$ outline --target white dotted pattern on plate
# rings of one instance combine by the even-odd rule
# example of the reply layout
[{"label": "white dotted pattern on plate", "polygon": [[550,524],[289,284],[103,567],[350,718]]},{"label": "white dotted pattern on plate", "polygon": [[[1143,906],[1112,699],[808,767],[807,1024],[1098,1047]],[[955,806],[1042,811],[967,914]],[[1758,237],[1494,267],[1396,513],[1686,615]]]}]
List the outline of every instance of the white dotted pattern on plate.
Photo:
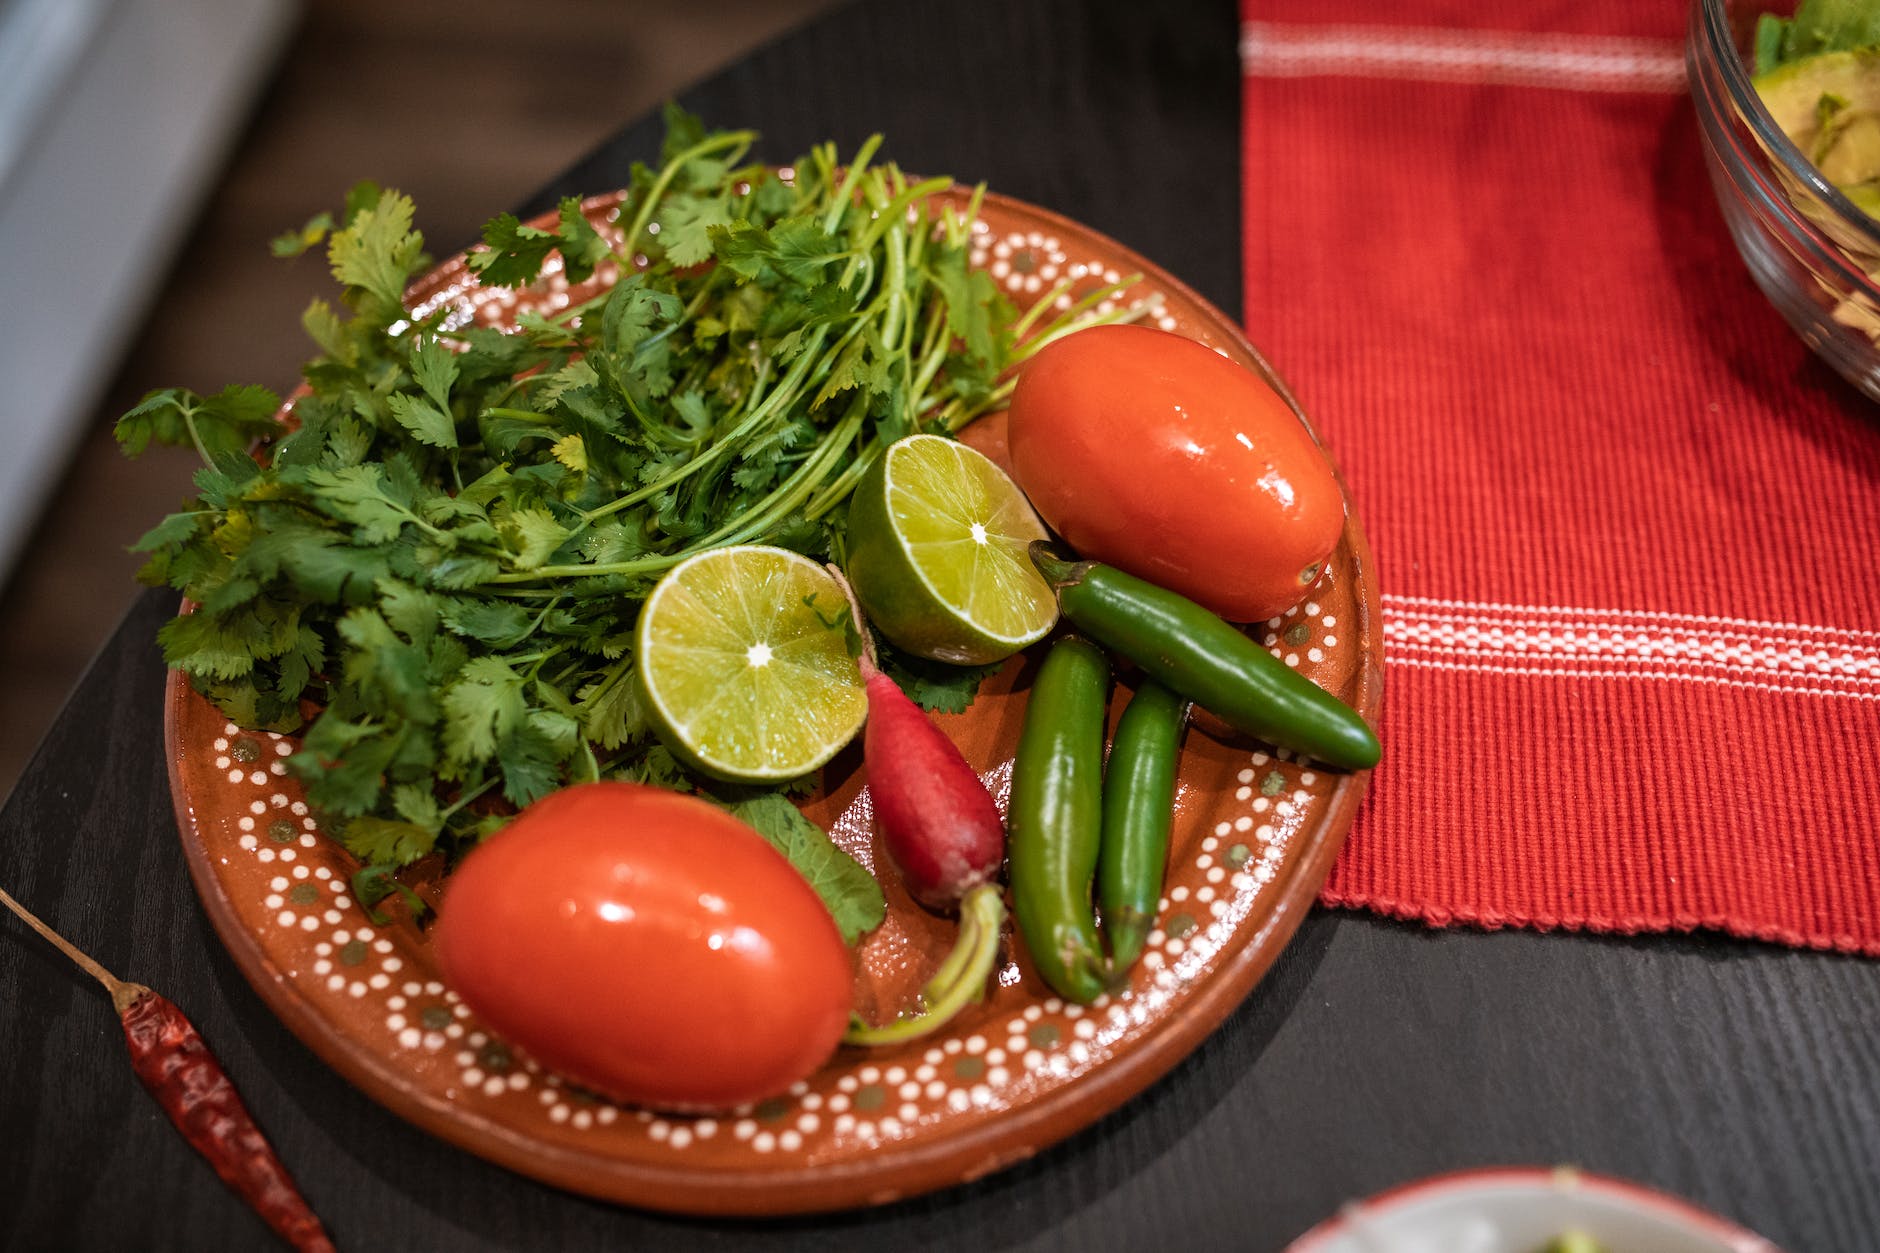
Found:
[{"label": "white dotted pattern on plate", "polygon": [[[1246,753],[1224,811],[1184,865],[1171,864],[1156,927],[1127,988],[1084,1007],[1054,998],[1032,1003],[1006,1018],[935,1036],[920,1050],[878,1060],[851,1050],[785,1095],[715,1117],[668,1116],[612,1104],[567,1084],[520,1051],[489,1035],[450,989],[435,979],[411,977],[397,943],[380,933],[343,878],[344,854],[325,843],[284,763],[297,744],[279,734],[245,732],[230,722],[213,744],[218,775],[230,793],[207,810],[239,813],[237,846],[254,860],[267,918],[306,945],[311,959],[289,973],[308,997],[375,1002],[377,1024],[396,1049],[448,1059],[453,1068],[452,1100],[532,1106],[549,1125],[584,1132],[637,1135],[675,1151],[727,1136],[758,1154],[811,1154],[837,1141],[872,1143],[896,1140],[922,1124],[1010,1106],[1074,1078],[1165,1013],[1208,968],[1281,870],[1290,843],[1325,801],[1309,790],[1318,778],[1284,753]],[[1000,233],[977,221],[970,255],[1023,304],[1048,296],[1061,311],[1087,292],[1125,277],[1100,261],[1073,261],[1056,236],[1038,231]],[[478,287],[468,276],[444,285],[417,307],[418,317],[455,303],[452,324],[508,325],[521,307],[558,309],[592,288],[571,289],[554,258],[540,287],[522,293]],[[1337,644],[1338,621],[1313,600],[1268,623],[1262,642],[1289,665],[1312,670]],[[867,844],[871,819],[865,790],[831,832],[852,851]],[[1159,291],[1133,292],[1147,320],[1175,329]],[[987,779],[1002,804],[1009,782],[1009,763]],[[603,211],[595,225],[618,236],[611,211]],[[998,977],[1002,988],[1021,978],[1010,962]],[[1330,573],[1317,594],[1332,594]]]},{"label": "white dotted pattern on plate", "polygon": [[[786,1095],[715,1118],[672,1117],[617,1107],[566,1084],[524,1054],[489,1035],[450,989],[435,979],[412,978],[394,940],[383,935],[326,860],[340,865],[338,852],[326,845],[293,780],[280,778],[293,739],[243,731],[230,722],[213,744],[239,832],[236,846],[254,860],[268,925],[294,934],[312,958],[290,972],[309,997],[373,1001],[380,1030],[398,1049],[447,1056],[456,1069],[455,1100],[535,1102],[546,1121],[580,1131],[615,1127],[677,1150],[726,1134],[760,1154],[804,1152],[819,1137],[891,1141],[925,1121],[1010,1105],[1028,1091],[1067,1082],[1133,1033],[1156,1021],[1208,967],[1278,873],[1293,835],[1313,817],[1315,773],[1283,753],[1246,753],[1224,814],[1197,843],[1186,865],[1172,866],[1159,917],[1129,988],[1085,1007],[1050,998],[971,1032],[939,1035],[917,1055],[882,1063],[853,1052]],[[1336,620],[1311,603],[1269,625],[1268,648],[1283,657],[1309,654],[1335,642]],[[848,847],[867,839],[871,820],[865,791],[835,825],[834,835]],[[1002,804],[1009,781],[1009,763],[987,777]],[[1017,967],[1007,965],[1000,982],[1018,979]]]}]

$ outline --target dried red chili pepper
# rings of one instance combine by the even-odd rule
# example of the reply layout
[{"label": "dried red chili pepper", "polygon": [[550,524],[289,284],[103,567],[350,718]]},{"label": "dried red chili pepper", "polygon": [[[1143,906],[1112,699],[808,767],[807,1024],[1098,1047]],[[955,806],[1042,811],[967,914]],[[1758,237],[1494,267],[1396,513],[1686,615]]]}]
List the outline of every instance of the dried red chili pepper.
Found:
[{"label": "dried red chili pepper", "polygon": [[173,1003],[145,986],[116,979],[98,963],[59,936],[1,889],[0,902],[105,986],[121,1018],[134,1072],[186,1139],[208,1161],[225,1183],[254,1209],[286,1242],[303,1253],[333,1253],[335,1247],[240,1099],[228,1077],[190,1021]]},{"label": "dried red chili pepper", "polygon": [[172,1002],[142,985],[124,983],[114,992],[135,1073],[186,1138],[209,1163],[228,1186],[247,1201],[272,1228],[296,1249],[319,1253],[335,1248],[237,1094],[235,1088],[192,1024]]}]

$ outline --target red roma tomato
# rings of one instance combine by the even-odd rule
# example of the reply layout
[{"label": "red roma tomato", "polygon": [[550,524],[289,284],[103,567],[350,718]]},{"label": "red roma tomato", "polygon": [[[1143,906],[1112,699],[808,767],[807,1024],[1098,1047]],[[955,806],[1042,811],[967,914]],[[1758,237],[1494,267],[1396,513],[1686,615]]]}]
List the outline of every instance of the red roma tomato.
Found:
[{"label": "red roma tomato", "polygon": [[1022,370],[1010,405],[1007,434],[1014,477],[1043,519],[1083,557],[1099,560],[1193,599],[1233,622],[1269,619],[1296,603],[1318,576],[1342,532],[1344,509],[1339,485],[1319,447],[1285,401],[1257,375],[1194,340],[1159,330],[1123,325],[1085,329],[1043,348]]},{"label": "red roma tomato", "polygon": [[800,874],[755,831],[708,802],[650,786],[605,782],[575,786],[541,799],[467,856],[447,882],[433,934],[434,951],[447,980],[492,1029],[569,1079],[619,1100],[671,1109],[717,1109],[774,1095],[813,1072],[833,1053],[848,1023],[852,996],[852,960],[825,906]]}]

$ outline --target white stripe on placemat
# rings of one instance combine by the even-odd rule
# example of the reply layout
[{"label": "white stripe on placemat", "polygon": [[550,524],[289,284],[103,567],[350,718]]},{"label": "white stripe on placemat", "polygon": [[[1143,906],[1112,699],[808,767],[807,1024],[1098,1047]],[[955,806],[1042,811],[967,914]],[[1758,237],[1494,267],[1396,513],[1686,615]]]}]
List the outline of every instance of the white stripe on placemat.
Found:
[{"label": "white stripe on placemat", "polygon": [[1672,41],[1612,36],[1551,34],[1358,25],[1296,25],[1251,21],[1242,22],[1239,48],[1243,75],[1262,77],[1338,76],[1540,86],[1581,90],[1679,93],[1685,89],[1684,59],[1679,45]]},{"label": "white stripe on placemat", "polygon": [[1386,658],[1391,663],[1452,671],[1556,677],[1635,678],[1702,683],[1773,692],[1793,692],[1880,700],[1880,632],[1843,629],[1809,624],[1634,610],[1518,605],[1387,595],[1382,598]]}]

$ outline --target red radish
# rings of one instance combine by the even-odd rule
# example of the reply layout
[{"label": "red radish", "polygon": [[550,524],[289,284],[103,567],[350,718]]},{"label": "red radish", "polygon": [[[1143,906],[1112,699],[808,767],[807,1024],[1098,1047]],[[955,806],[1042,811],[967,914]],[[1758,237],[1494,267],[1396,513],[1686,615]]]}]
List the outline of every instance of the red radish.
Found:
[{"label": "red radish", "polygon": [[982,994],[996,959],[1005,910],[997,878],[1005,856],[1005,829],[994,800],[957,747],[878,666],[866,620],[842,571],[830,567],[848,598],[861,643],[860,667],[869,704],[863,748],[872,808],[889,856],[914,899],[938,912],[959,911],[962,925],[954,948],[922,991],[920,1008],[880,1027],[855,1025],[844,1039],[851,1043],[891,1043],[931,1032]]}]

